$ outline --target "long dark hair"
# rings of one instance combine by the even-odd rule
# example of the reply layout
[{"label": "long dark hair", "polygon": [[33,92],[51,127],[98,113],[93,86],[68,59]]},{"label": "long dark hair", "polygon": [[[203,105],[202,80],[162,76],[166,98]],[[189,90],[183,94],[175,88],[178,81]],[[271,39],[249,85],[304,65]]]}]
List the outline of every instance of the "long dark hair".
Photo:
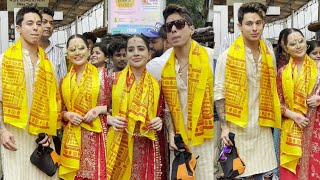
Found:
[{"label": "long dark hair", "polygon": [[281,46],[281,42],[283,38],[284,33],[290,29],[288,28],[286,28],[282,30],[279,35],[278,42],[276,49],[276,54],[275,54],[277,62],[277,65],[280,58],[280,56],[284,50],[283,49]]},{"label": "long dark hair", "polygon": [[289,30],[289,28],[286,28],[282,30],[279,35],[278,39],[277,50],[277,54],[281,54],[283,50],[281,46],[281,42],[283,38],[285,32]]}]

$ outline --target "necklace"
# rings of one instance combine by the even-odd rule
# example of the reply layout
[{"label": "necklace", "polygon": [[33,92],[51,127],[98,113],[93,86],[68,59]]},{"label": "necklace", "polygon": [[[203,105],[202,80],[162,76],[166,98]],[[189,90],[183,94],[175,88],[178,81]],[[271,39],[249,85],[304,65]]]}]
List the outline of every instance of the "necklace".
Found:
[{"label": "necklace", "polygon": [[182,68],[180,67],[178,72],[181,77],[182,74],[182,70],[188,65],[188,61]]}]

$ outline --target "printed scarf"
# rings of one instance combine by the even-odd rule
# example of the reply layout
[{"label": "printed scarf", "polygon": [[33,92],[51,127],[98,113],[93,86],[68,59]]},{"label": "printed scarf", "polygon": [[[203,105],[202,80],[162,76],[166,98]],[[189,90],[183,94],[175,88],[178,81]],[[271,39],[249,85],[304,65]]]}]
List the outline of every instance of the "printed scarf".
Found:
[{"label": "printed scarf", "polygon": [[28,112],[28,108],[26,84],[22,47],[21,43],[21,39],[18,39],[16,43],[7,50],[5,52],[3,57],[2,72],[2,89],[3,93],[2,97],[4,122],[19,128],[25,129],[28,123],[28,132],[37,136],[40,133],[46,133],[50,135],[56,135],[56,130],[61,127],[61,120],[59,114],[61,110],[61,98],[57,86],[52,65],[46,56],[42,48],[38,47],[38,52],[40,60],[39,68],[37,74],[36,79],[33,85],[33,95],[32,104],[30,110],[30,117]]},{"label": "printed scarf", "polygon": [[[72,65],[70,72],[67,74],[62,83],[62,95],[63,99],[68,111],[75,112],[84,117],[87,112],[93,108],[97,106],[100,87],[100,82],[98,70],[96,67],[88,63],[87,63],[81,79],[79,84],[77,83],[76,78],[76,71]],[[79,169],[80,162],[81,148],[81,128],[84,128],[90,131],[95,132],[102,132],[101,120],[98,116],[93,122],[89,123],[82,122],[79,126],[71,124],[70,120],[65,128],[62,143],[61,156],[60,160],[61,164],[59,170],[59,174],[60,178],[67,180],[73,180],[76,175],[76,173]]]},{"label": "printed scarf", "polygon": [[[248,85],[246,63],[245,47],[242,36],[239,36],[230,47],[228,53],[226,65],[225,82],[225,88],[226,92],[225,96],[226,108],[225,106],[226,114],[226,120],[231,122],[241,127],[246,127],[249,118],[248,107]],[[272,57],[263,40],[259,40],[262,57],[261,65],[260,84],[259,115],[259,122],[260,126],[263,126],[279,128],[281,127],[281,114],[280,103],[277,92],[275,68],[273,62]]]},{"label": "printed scarf", "polygon": [[175,66],[175,52],[173,51],[163,69],[162,74],[162,88],[166,102],[167,102],[171,113],[175,128],[177,134],[181,134],[185,143],[193,146],[202,144],[206,139],[213,138],[214,134],[213,107],[214,106],[213,99],[213,75],[206,49],[195,41],[192,41],[189,54],[188,83],[188,113],[187,117],[188,125],[186,129],[185,127],[181,109],[177,84]]},{"label": "printed scarf", "polygon": [[[287,107],[292,111],[306,115],[307,113],[308,107],[306,103],[306,100],[311,93],[315,84],[318,73],[317,67],[314,61],[310,57],[306,55],[304,58],[303,66],[299,75],[296,64],[291,57],[288,64],[285,68],[282,75],[282,86],[284,95],[284,99]],[[299,128],[293,120],[288,118],[284,118],[281,132],[280,155],[280,165],[294,173],[296,173],[296,167],[300,158],[302,157],[302,137],[303,129]]]},{"label": "printed scarf", "polygon": [[130,65],[128,65],[125,69],[115,75],[115,79],[113,80],[112,95],[112,116],[119,116],[128,120],[128,125],[127,129],[128,133],[124,129],[117,131],[110,127],[107,137],[107,179],[130,179],[131,174],[134,140],[131,134],[137,133],[135,130],[137,122],[141,123],[138,133],[151,140],[155,140],[155,131],[153,130],[148,131],[148,125],[152,119],[156,117],[160,92],[159,84],[155,78],[148,72],[146,70],[140,78],[138,86],[136,83],[135,77],[131,70]]}]

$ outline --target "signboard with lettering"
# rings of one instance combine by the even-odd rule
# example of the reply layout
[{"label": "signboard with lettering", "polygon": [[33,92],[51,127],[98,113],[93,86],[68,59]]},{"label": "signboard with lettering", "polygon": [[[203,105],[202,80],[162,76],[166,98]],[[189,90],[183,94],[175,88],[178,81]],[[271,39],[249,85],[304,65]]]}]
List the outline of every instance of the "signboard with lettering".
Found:
[{"label": "signboard with lettering", "polygon": [[35,4],[39,7],[48,7],[49,0],[7,0],[7,11],[14,11],[14,8],[20,8],[28,4]]},{"label": "signboard with lettering", "polygon": [[162,17],[162,11],[165,5],[165,0],[112,0],[108,2],[108,32],[112,34],[138,34],[147,31],[147,29],[154,26],[157,22],[161,22],[163,18]]}]

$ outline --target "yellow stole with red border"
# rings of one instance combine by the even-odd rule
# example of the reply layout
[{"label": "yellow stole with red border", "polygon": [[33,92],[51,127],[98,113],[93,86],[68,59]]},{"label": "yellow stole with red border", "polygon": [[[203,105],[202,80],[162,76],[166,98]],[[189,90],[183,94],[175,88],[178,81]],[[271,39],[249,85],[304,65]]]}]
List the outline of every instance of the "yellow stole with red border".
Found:
[{"label": "yellow stole with red border", "polygon": [[[315,84],[318,73],[317,66],[315,62],[309,56],[305,55],[303,65],[300,73],[298,74],[297,66],[291,57],[288,64],[285,68],[282,75],[282,85],[284,96],[285,103],[287,107],[292,111],[305,115],[307,114],[308,107],[306,103],[306,100],[311,93]],[[300,158],[302,157],[302,137],[303,129],[299,128],[293,120],[288,118],[283,119],[281,134],[280,153],[280,165],[294,173],[296,173],[296,167]]]},{"label": "yellow stole with red border", "polygon": [[28,125],[28,132],[35,135],[42,133],[46,133],[50,135],[56,135],[56,130],[61,127],[61,119],[59,115],[61,108],[61,98],[58,89],[52,65],[46,55],[42,48],[38,47],[38,51],[40,62],[37,74],[36,79],[33,85],[33,95],[32,104],[30,110],[30,115],[29,117],[28,108],[25,73],[23,59],[23,54],[22,50],[21,39],[18,39],[16,43],[7,50],[4,53],[2,65],[2,93],[3,114],[4,122],[23,129]]},{"label": "yellow stole with red border", "polygon": [[[146,70],[140,78],[138,85],[136,85],[135,77],[131,70],[130,65],[128,65],[125,69],[115,75],[115,79],[113,80],[112,95],[112,116],[119,116],[128,120],[127,133],[124,129],[116,131],[112,128],[109,129],[107,137],[107,179],[130,179],[131,175],[134,140],[132,134],[138,133],[143,136],[151,140],[155,140],[156,136],[154,130],[148,130],[148,125],[152,119],[156,117],[157,113],[159,96],[160,96],[160,89],[159,84],[155,78]],[[140,126],[138,131],[136,125],[139,121]]]},{"label": "yellow stole with red border", "polygon": [[[225,88],[226,92],[225,97],[226,108],[225,106],[226,116],[226,120],[231,122],[241,127],[246,127],[249,118],[248,109],[248,85],[246,63],[245,47],[242,36],[241,34],[232,44],[229,49],[227,57],[225,77]],[[259,113],[259,122],[260,126],[263,126],[279,128],[281,127],[281,114],[280,103],[277,92],[276,78],[276,74],[273,62],[273,59],[263,40],[259,40],[262,57],[261,63],[260,86]]]},{"label": "yellow stole with red border", "polygon": [[[98,69],[91,64],[87,63],[81,79],[79,84],[77,83],[76,78],[76,71],[72,65],[70,72],[67,74],[62,83],[62,95],[63,99],[68,111],[75,112],[84,117],[87,112],[93,108],[97,106],[100,87],[100,82]],[[81,128],[85,128],[89,131],[96,132],[102,132],[102,128],[101,121],[99,117],[98,117],[90,123],[83,122],[78,126],[68,122],[67,126],[65,127],[64,132],[61,149],[61,156],[60,160],[61,164],[59,168],[59,177],[68,180],[73,180],[80,166],[81,144]]]},{"label": "yellow stole with red border", "polygon": [[185,127],[181,109],[177,84],[175,66],[175,52],[173,51],[163,69],[162,74],[162,88],[166,102],[167,102],[171,113],[175,128],[177,134],[181,134],[184,142],[193,146],[201,144],[207,139],[213,138],[214,134],[214,130],[213,109],[214,105],[213,98],[213,75],[206,49],[195,41],[191,42],[189,57],[188,80],[188,114],[187,118],[188,126],[186,129]]}]

